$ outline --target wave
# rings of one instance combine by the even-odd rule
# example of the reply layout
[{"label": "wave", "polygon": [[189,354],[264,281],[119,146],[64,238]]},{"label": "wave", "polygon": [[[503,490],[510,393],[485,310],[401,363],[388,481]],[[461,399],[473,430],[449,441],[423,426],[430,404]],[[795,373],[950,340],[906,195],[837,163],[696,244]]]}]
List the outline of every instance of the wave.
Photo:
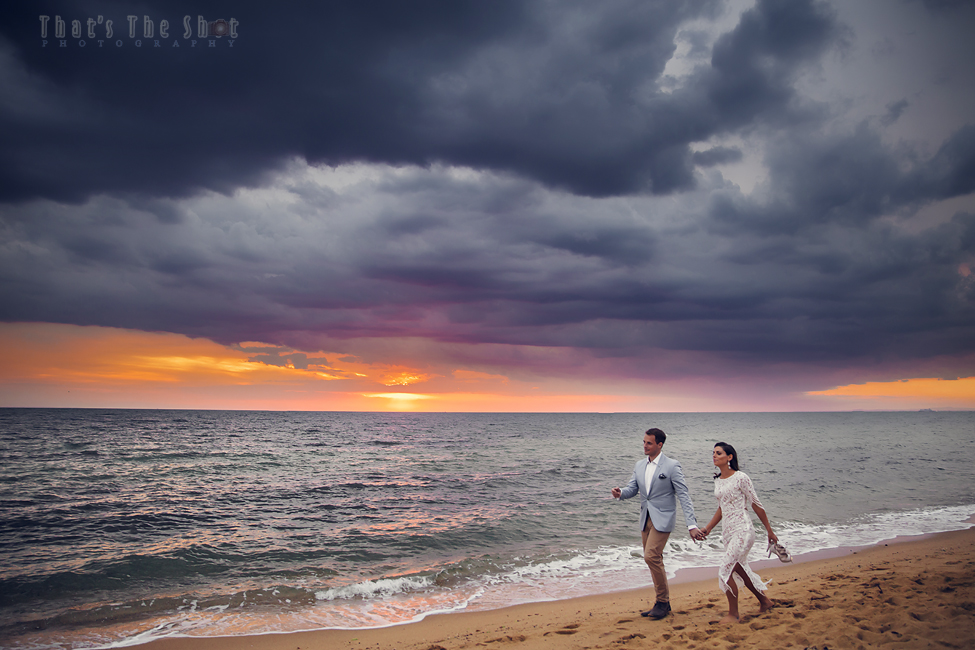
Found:
[{"label": "wave", "polygon": [[[419,620],[431,614],[461,610],[480,611],[529,602],[549,601],[649,586],[650,579],[638,544],[620,545],[504,557],[489,554],[464,559],[408,575],[384,576],[343,585],[315,587],[309,577],[295,576],[293,584],[280,584],[237,592],[226,596],[193,594],[103,604],[30,621],[51,629],[67,626],[87,626],[83,634],[73,633],[70,644],[53,632],[37,638],[19,637],[10,648],[96,647],[113,649],[168,636],[231,636],[319,629],[349,629],[383,627]],[[969,518],[975,513],[975,504],[959,506],[884,512],[857,517],[841,524],[815,525],[785,520],[775,529],[794,556],[840,547],[867,546],[898,536],[917,535],[970,528]],[[678,532],[671,537],[665,557],[669,576],[684,568],[717,567],[723,548],[717,536],[701,544]],[[754,561],[764,559],[764,544],[757,543],[752,553]],[[317,580],[333,580],[338,576],[318,576]],[[6,625],[4,632],[13,632],[16,626]]]},{"label": "wave", "polygon": [[319,591],[315,593],[317,599],[323,601],[331,601],[343,599],[368,598],[387,598],[393,595],[419,591],[430,587],[435,582],[431,576],[414,576],[412,577],[386,578],[362,582],[351,585]]}]

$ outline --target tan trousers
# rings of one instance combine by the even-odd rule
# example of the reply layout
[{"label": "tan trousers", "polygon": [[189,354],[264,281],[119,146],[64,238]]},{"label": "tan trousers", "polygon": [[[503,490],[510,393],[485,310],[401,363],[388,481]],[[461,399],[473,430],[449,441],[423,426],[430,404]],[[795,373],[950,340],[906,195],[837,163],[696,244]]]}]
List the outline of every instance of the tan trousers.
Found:
[{"label": "tan trousers", "polygon": [[662,558],[663,551],[671,533],[657,531],[653,526],[649,515],[642,535],[644,551],[644,559],[650,570],[656,593],[656,602],[669,603],[669,589]]}]

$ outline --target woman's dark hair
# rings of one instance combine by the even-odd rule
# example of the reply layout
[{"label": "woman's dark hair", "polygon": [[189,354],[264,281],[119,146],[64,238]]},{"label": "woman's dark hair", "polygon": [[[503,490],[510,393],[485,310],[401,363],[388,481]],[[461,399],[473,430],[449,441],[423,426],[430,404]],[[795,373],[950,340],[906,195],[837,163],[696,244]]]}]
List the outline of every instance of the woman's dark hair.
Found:
[{"label": "woman's dark hair", "polygon": [[[734,447],[727,443],[723,442],[719,442],[714,445],[715,448],[720,447],[724,452],[726,454],[732,457],[728,465],[735,471],[739,471],[738,455]],[[720,471],[713,476],[716,480],[720,475]]]}]

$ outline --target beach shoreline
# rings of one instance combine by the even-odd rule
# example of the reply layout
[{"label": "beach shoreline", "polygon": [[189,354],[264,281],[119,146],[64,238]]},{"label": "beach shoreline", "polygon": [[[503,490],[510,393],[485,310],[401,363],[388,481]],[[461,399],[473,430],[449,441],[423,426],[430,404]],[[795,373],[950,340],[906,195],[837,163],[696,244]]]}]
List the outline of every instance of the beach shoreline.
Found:
[{"label": "beach shoreline", "polygon": [[716,623],[726,612],[726,600],[718,588],[713,570],[702,568],[682,569],[671,583],[673,613],[661,622],[641,618],[638,613],[652,605],[653,589],[648,587],[563,600],[521,604],[494,610],[432,614],[417,622],[378,628],[336,629],[231,637],[169,637],[129,646],[150,650],[181,650],[249,648],[260,650],[311,650],[347,647],[386,650],[448,650],[483,647],[552,648],[611,648],[653,646],[661,648],[733,648],[741,646],[760,648],[806,647],[811,648],[963,648],[975,645],[975,529],[892,539],[867,547],[845,547],[798,556],[790,565],[767,559],[752,564],[764,579],[773,579],[768,593],[778,606],[759,616],[753,597],[742,601],[742,623],[726,627]]}]

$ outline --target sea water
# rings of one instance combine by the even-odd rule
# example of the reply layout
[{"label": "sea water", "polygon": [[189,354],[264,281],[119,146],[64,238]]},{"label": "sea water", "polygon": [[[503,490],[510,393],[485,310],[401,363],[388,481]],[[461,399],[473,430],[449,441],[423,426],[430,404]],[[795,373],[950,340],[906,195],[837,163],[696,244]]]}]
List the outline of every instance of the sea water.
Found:
[{"label": "sea water", "polygon": [[[430,613],[481,609],[644,587],[651,583],[639,546],[639,500],[614,501],[610,489],[626,484],[641,453],[643,431],[654,425],[669,433],[663,452],[681,462],[701,526],[714,513],[711,449],[719,439],[737,447],[741,468],[751,476],[778,535],[793,554],[875,542],[899,536],[963,529],[975,511],[975,413],[489,414],[317,413],[52,409],[0,409],[0,646],[6,648],[119,647],[169,635],[213,636],[391,625],[420,619]],[[696,544],[680,517],[665,554],[667,570],[715,566],[721,553],[720,536]],[[765,557],[761,531],[752,558]]]}]

